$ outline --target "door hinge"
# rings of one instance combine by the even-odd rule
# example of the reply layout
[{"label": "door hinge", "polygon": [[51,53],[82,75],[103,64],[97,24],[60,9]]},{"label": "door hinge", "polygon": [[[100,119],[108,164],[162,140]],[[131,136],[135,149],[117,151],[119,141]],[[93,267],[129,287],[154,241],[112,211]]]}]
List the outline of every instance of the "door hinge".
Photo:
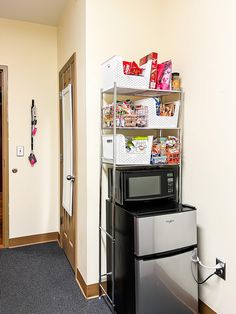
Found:
[{"label": "door hinge", "polygon": [[64,224],[63,223],[63,219],[64,218],[60,217],[60,225]]},{"label": "door hinge", "polygon": [[59,98],[62,99],[62,92],[60,90],[59,94]]},{"label": "door hinge", "polygon": [[63,161],[63,154],[60,154],[60,161]]}]

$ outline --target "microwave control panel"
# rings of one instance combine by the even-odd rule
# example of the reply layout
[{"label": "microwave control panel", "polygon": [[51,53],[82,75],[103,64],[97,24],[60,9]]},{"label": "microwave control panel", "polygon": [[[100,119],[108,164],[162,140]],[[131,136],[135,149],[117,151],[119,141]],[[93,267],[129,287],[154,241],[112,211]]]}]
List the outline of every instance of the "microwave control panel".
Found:
[{"label": "microwave control panel", "polygon": [[167,186],[168,194],[170,194],[174,193],[174,174],[172,173],[168,173],[167,176]]}]

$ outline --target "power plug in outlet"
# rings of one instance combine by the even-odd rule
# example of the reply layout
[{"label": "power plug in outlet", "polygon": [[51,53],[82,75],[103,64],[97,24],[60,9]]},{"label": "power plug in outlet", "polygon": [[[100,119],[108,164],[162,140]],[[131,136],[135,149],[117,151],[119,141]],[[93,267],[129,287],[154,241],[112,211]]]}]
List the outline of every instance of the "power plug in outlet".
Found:
[{"label": "power plug in outlet", "polygon": [[216,275],[223,279],[224,280],[226,280],[226,263],[223,262],[217,258],[216,259],[216,264],[220,264],[219,263],[223,266],[222,267],[221,269],[216,269]]}]

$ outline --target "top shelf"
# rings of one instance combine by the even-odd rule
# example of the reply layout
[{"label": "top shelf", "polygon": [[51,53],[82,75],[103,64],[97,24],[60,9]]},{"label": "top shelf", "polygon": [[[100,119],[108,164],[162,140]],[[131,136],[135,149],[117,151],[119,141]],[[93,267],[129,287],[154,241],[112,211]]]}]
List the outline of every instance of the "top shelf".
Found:
[{"label": "top shelf", "polygon": [[[149,89],[140,89],[128,88],[118,87],[116,88],[117,92],[117,95],[122,95],[129,96],[127,95],[146,97],[155,97],[168,95],[175,94],[181,94],[184,92],[181,90],[167,90]],[[114,88],[109,88],[111,89],[103,90],[102,91],[103,94],[108,94],[110,95],[114,93]]]}]

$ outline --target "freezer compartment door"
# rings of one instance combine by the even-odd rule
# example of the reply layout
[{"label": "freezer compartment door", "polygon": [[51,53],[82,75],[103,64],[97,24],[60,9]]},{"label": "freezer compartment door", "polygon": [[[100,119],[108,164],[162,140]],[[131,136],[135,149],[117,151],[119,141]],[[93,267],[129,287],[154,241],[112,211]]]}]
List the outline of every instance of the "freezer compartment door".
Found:
[{"label": "freezer compartment door", "polygon": [[[156,313],[161,314],[185,314],[198,313],[198,285],[194,280],[191,270],[191,258],[194,253],[194,250],[169,257],[151,260],[135,260],[135,267],[136,285],[135,289],[136,297],[136,314],[152,314]],[[193,263],[192,267],[196,277],[197,277],[197,273],[196,264]]]},{"label": "freezer compartment door", "polygon": [[134,248],[134,252],[136,256],[142,256],[155,254],[178,249],[185,247],[191,246],[197,244],[197,235],[196,214],[196,210],[186,212],[181,212],[172,214],[168,214],[156,216],[142,217],[134,217],[134,237],[135,241]]}]

